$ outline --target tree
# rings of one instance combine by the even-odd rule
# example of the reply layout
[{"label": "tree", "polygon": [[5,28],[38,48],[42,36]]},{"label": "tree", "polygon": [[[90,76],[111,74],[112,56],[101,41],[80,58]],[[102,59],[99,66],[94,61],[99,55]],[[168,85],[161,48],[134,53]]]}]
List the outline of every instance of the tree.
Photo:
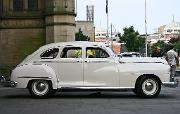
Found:
[{"label": "tree", "polygon": [[140,51],[143,46],[144,48],[145,43],[145,39],[143,37],[139,36],[139,35],[138,31],[135,31],[133,26],[129,26],[131,27],[127,27],[123,29],[124,32],[121,36],[119,33],[120,41],[125,43],[125,47],[126,46],[128,51],[133,51],[138,52]]},{"label": "tree", "polygon": [[160,52],[162,56],[163,55],[168,51],[168,46],[167,45],[164,41],[160,41],[160,39],[157,43],[153,44],[151,48],[152,50],[152,54],[155,53],[156,49],[159,48],[160,48]]},{"label": "tree", "polygon": [[88,36],[84,35],[82,31],[81,30],[80,28],[79,31],[79,32],[75,34],[75,40],[78,41],[89,41],[90,39]]},{"label": "tree", "polygon": [[179,41],[178,41],[173,45],[175,45],[175,49],[178,53],[179,55],[180,53],[180,38]]},{"label": "tree", "polygon": [[174,46],[175,50],[180,54],[180,37],[179,39],[177,38],[172,38],[167,45],[164,41],[159,41],[156,43],[152,45],[152,52],[153,54],[158,46],[161,50],[161,54],[164,55],[169,49],[169,44],[175,45]]}]

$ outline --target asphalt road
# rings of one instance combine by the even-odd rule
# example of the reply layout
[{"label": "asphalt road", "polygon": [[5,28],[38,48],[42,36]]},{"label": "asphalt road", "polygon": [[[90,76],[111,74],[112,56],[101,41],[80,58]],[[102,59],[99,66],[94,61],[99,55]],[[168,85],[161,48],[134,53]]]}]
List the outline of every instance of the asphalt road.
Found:
[{"label": "asphalt road", "polygon": [[104,92],[100,95],[91,93],[93,92],[68,92],[58,93],[47,99],[37,99],[31,98],[27,90],[22,89],[0,88],[0,114],[179,114],[180,112],[180,87],[176,88],[162,88],[162,90],[158,98],[148,99],[144,99],[136,97],[136,95],[132,92]]}]

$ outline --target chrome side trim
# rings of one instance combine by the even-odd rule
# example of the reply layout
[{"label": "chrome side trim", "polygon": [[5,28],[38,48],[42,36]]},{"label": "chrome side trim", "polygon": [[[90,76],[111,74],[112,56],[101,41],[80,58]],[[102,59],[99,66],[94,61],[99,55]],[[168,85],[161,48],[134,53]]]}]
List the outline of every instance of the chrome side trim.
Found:
[{"label": "chrome side trim", "polygon": [[34,62],[34,65],[42,65],[42,63],[82,63],[83,61],[78,60],[76,61],[41,61],[38,63],[39,62]]},{"label": "chrome side trim", "polygon": [[136,63],[163,63],[161,62],[133,62]]},{"label": "chrome side trim", "polygon": [[21,77],[17,77],[20,78],[26,78],[39,79],[52,79],[52,77],[33,77],[27,76],[23,76]]},{"label": "chrome side trim", "polygon": [[109,61],[98,61],[88,60],[83,61],[86,63],[112,63]]},{"label": "chrome side trim", "polygon": [[58,63],[82,63],[82,61],[61,61]]},{"label": "chrome side trim", "polygon": [[86,87],[80,87],[76,86],[74,87],[60,87],[63,89],[90,89],[88,90],[93,89],[103,89],[101,90],[112,89],[112,90],[115,89],[113,90],[120,89],[134,89],[136,87],[96,87],[86,86],[88,87],[84,86]]}]

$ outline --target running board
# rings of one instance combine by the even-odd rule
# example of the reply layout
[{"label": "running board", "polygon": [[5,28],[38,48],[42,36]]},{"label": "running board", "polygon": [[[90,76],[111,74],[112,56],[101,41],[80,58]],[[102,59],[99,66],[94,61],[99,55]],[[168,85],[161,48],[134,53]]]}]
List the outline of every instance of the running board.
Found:
[{"label": "running board", "polygon": [[57,90],[59,91],[131,91],[135,88],[133,87],[62,87]]}]

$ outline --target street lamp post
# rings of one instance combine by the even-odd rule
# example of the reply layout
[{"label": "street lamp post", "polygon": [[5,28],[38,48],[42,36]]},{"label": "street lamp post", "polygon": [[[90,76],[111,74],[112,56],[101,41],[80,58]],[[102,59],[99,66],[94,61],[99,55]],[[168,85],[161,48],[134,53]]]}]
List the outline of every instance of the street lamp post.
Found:
[{"label": "street lamp post", "polygon": [[148,48],[147,35],[147,12],[146,14],[147,11],[146,0],[145,1],[145,44],[146,50],[145,55],[147,58],[148,54]]},{"label": "street lamp post", "polygon": [[108,6],[108,0],[106,0],[106,9],[107,21],[107,35],[106,36],[108,40],[109,36],[109,32],[108,30],[109,22],[109,16],[108,11],[109,13],[108,9],[109,11]]},{"label": "street lamp post", "polygon": [[113,33],[112,27],[112,23],[111,26],[111,47],[113,51],[113,34],[112,31]]}]

